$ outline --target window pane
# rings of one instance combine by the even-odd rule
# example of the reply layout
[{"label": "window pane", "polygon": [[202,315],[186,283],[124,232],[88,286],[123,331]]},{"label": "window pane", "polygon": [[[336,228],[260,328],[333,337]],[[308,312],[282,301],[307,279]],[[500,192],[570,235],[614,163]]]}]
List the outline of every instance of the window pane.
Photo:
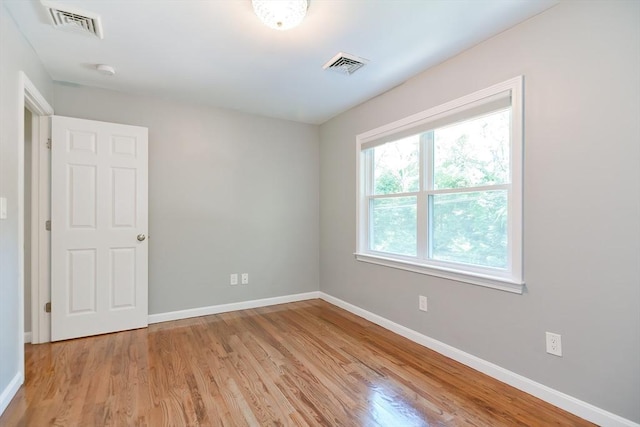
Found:
[{"label": "window pane", "polygon": [[432,250],[431,257],[436,260],[449,261],[482,266],[501,268],[507,268],[507,226],[508,221],[507,190],[448,194],[431,196],[432,216],[431,236],[432,240]]},{"label": "window pane", "polygon": [[377,195],[413,192],[419,191],[419,135],[415,135],[407,138],[385,144],[374,148],[374,177],[373,194]]},{"label": "window pane", "polygon": [[434,130],[434,189],[461,188],[477,186],[509,183],[509,168],[510,110],[504,110]]},{"label": "window pane", "polygon": [[370,249],[377,251],[412,256],[416,256],[417,238],[417,197],[395,197],[397,198],[371,199],[371,230]]}]

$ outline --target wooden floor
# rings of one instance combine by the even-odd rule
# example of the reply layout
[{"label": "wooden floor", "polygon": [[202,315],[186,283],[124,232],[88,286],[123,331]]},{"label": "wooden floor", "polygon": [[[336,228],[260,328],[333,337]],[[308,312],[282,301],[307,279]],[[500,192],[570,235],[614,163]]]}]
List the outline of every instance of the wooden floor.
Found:
[{"label": "wooden floor", "polygon": [[26,382],[0,419],[0,426],[205,426],[214,425],[237,426],[459,426],[583,426],[591,424],[405,339],[321,300],[308,301],[152,325],[148,328],[51,344],[26,345]]}]

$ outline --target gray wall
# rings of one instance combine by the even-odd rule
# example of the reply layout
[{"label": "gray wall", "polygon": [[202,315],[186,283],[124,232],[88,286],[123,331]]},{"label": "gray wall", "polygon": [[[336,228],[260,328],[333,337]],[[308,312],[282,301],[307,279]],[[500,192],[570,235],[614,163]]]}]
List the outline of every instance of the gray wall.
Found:
[{"label": "gray wall", "polygon": [[[640,423],[640,103],[640,1],[567,1],[425,72],[393,90],[321,125],[321,290],[332,295],[560,391]],[[525,264],[526,294],[519,295],[355,261],[355,135],[521,74],[525,76]],[[562,334],[564,356],[559,358],[545,353],[545,330]],[[418,312],[418,295],[429,296],[429,312]]]},{"label": "gray wall", "polygon": [[20,295],[18,259],[22,248],[18,249],[18,238],[20,231],[18,227],[18,170],[19,146],[18,137],[22,124],[19,118],[22,113],[19,107],[20,100],[23,96],[19,87],[19,71],[23,70],[48,101],[52,101],[53,90],[51,80],[33,51],[18,30],[4,5],[0,3],[0,196],[8,198],[8,218],[0,221],[0,393],[2,393],[19,372],[21,361],[18,360],[20,334],[24,334],[20,327],[19,308]]},{"label": "gray wall", "polygon": [[[255,116],[227,110],[189,105],[92,88],[55,84],[55,112],[59,115],[149,127],[149,310],[150,314],[319,290],[319,126]],[[229,286],[229,273],[245,273],[250,275],[250,285]]]}]

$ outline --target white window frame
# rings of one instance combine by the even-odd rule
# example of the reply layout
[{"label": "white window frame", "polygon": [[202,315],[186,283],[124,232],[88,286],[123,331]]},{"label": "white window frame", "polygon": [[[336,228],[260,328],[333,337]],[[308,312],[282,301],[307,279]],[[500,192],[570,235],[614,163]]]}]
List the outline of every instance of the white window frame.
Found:
[{"label": "white window frame", "polygon": [[[524,146],[523,123],[523,92],[524,76],[519,76],[506,81],[356,136],[356,169],[357,185],[356,222],[357,230],[355,259],[361,261],[511,292],[521,294],[524,288],[523,265],[523,152]],[[506,189],[508,194],[508,264],[506,269],[502,269],[439,261],[427,258],[425,254],[426,239],[422,224],[418,223],[418,256],[412,257],[369,250],[370,222],[368,187],[371,182],[370,158],[372,152],[370,148],[395,140],[412,133],[418,133],[442,126],[442,123],[454,123],[465,117],[465,110],[472,118],[474,110],[494,101],[509,98],[511,102],[510,179],[509,184],[501,185],[501,189]],[[427,191],[421,190],[418,196],[418,211],[426,203],[421,198],[427,197]],[[423,162],[420,169],[423,174]],[[422,215],[418,212],[418,219]]]}]

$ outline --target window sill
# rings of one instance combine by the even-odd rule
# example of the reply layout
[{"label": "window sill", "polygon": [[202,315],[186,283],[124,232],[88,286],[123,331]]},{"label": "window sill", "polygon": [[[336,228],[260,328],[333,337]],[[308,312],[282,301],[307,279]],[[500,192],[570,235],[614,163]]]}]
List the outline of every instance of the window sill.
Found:
[{"label": "window sill", "polygon": [[522,294],[524,290],[524,283],[506,278],[481,274],[434,266],[428,266],[408,261],[388,258],[370,254],[354,253],[356,260],[360,261],[389,267],[433,276],[490,288],[518,294]]}]

